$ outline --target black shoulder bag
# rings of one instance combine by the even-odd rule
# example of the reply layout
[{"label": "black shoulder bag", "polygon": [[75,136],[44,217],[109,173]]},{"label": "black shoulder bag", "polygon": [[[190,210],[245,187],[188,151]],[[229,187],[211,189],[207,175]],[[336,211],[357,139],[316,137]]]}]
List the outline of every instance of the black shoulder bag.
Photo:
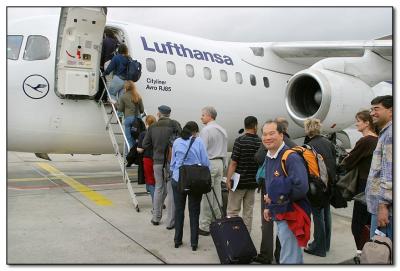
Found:
[{"label": "black shoulder bag", "polygon": [[183,165],[183,164],[187,157],[189,151],[192,145],[196,138],[192,137],[190,144],[186,153],[179,168],[179,178],[178,189],[180,193],[199,194],[203,194],[207,193],[211,191],[211,176],[210,171],[208,166],[204,166],[196,164],[190,165]]}]

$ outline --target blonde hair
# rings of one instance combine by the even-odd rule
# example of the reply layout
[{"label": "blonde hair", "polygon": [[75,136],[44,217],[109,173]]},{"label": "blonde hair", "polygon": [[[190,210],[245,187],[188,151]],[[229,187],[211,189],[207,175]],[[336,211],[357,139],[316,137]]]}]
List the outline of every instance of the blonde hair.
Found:
[{"label": "blonde hair", "polygon": [[136,88],[136,86],[133,81],[129,80],[127,80],[124,85],[126,92],[130,91],[131,93],[132,98],[131,101],[136,104],[137,103],[141,100],[141,97]]},{"label": "blonde hair", "polygon": [[146,123],[149,127],[156,122],[156,120],[155,116],[151,115],[147,115],[145,121]]},{"label": "blonde hair", "polygon": [[304,122],[304,126],[306,135],[310,137],[314,137],[316,135],[320,135],[320,133],[322,125],[320,120],[318,119],[306,119]]}]

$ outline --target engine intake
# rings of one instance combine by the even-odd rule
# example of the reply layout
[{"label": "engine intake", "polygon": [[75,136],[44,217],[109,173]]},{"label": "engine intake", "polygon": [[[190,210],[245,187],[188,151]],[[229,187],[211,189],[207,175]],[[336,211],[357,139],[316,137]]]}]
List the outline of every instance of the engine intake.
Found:
[{"label": "engine intake", "polygon": [[289,81],[286,90],[286,107],[289,115],[299,126],[304,127],[304,120],[311,118],[319,118],[324,124],[324,131],[329,132],[334,132],[345,128],[354,123],[354,116],[360,109],[364,109],[370,107],[370,102],[374,96],[371,88],[361,80],[356,77],[333,71],[322,69],[314,69],[310,68],[299,72],[292,77]]}]

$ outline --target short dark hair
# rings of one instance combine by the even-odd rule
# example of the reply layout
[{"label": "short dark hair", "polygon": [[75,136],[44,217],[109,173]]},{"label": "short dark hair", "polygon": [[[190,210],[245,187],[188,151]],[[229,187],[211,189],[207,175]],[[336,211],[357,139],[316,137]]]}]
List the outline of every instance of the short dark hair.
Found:
[{"label": "short dark hair", "polygon": [[193,134],[199,132],[199,127],[195,121],[190,121],[186,123],[182,130],[181,134],[181,138],[185,140],[189,139]]},{"label": "short dark hair", "polygon": [[252,116],[249,116],[244,119],[244,123],[245,129],[252,129],[256,128],[257,124],[258,126],[258,121],[256,117]]},{"label": "short dark hair", "polygon": [[393,99],[392,95],[386,95],[382,96],[378,96],[374,98],[371,102],[371,105],[376,105],[381,104],[387,109],[392,108],[393,104]]},{"label": "short dark hair", "polygon": [[285,128],[284,124],[280,123],[282,122],[278,122],[275,120],[267,120],[264,124],[262,128],[266,125],[268,124],[275,123],[277,125],[277,129],[278,133],[283,134],[285,130]]}]

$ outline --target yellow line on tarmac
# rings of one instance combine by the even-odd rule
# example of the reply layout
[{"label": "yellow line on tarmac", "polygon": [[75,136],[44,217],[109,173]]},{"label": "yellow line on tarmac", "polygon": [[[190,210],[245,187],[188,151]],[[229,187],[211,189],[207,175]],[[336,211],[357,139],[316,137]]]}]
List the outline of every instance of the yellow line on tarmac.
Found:
[{"label": "yellow line on tarmac", "polygon": [[57,169],[47,163],[41,162],[43,163],[37,163],[38,166],[50,173],[54,175],[57,175],[57,178],[62,180],[65,183],[70,186],[74,189],[82,194],[86,197],[91,200],[98,205],[103,206],[108,206],[112,205],[112,202],[108,199],[102,195],[92,190],[88,187],[80,183],[74,179],[66,175]]}]

